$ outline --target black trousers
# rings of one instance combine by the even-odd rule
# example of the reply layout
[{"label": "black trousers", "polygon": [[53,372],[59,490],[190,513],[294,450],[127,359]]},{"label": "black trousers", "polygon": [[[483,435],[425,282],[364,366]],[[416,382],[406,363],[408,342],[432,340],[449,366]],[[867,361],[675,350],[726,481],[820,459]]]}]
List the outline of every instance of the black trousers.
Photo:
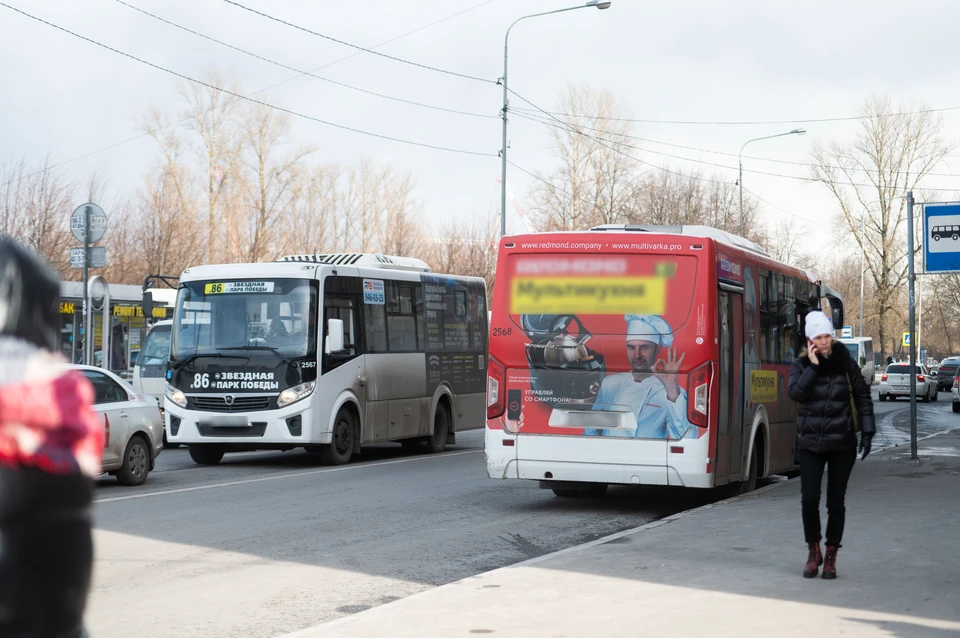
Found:
[{"label": "black trousers", "polygon": [[832,453],[818,453],[802,450],[798,452],[801,477],[801,488],[802,516],[806,543],[818,543],[821,539],[820,507],[819,507],[824,467],[828,468],[827,493],[828,521],[826,531],[826,545],[839,547],[842,539],[845,520],[845,495],[849,478],[857,456],[856,448],[845,451]]},{"label": "black trousers", "polygon": [[83,617],[91,578],[93,555],[90,512],[93,489],[92,480],[80,475],[51,475],[32,468],[15,469],[0,465],[0,635],[4,638],[77,638],[84,636]]}]

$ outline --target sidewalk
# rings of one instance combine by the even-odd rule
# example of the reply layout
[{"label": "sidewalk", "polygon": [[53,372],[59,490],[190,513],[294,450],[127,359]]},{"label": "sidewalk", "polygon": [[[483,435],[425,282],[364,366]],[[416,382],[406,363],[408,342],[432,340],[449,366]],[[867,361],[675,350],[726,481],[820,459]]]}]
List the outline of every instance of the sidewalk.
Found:
[{"label": "sidewalk", "polygon": [[920,461],[909,461],[909,446],[883,451],[856,465],[848,493],[845,541],[838,560],[839,580],[805,579],[800,576],[807,549],[801,538],[799,480],[776,484],[743,497],[700,508],[582,546],[469,578],[294,634],[297,638],[390,636],[447,637],[484,635],[528,637],[656,636],[912,636],[939,638],[960,636],[960,429],[920,442]]}]

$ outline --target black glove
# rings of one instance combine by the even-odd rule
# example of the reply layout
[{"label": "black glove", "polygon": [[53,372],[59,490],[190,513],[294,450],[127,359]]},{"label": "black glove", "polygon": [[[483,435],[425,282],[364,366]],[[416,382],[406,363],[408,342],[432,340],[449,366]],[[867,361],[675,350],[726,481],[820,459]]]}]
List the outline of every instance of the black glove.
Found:
[{"label": "black glove", "polygon": [[859,446],[858,453],[862,453],[861,460],[865,460],[870,453],[872,448],[872,442],[873,434],[861,434]]}]

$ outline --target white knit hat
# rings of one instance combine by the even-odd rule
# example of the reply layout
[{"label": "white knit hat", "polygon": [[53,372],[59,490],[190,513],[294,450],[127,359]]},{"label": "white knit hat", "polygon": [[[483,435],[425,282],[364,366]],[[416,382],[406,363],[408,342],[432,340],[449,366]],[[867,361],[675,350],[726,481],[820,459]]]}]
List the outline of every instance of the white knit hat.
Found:
[{"label": "white knit hat", "polygon": [[806,315],[805,322],[805,333],[807,338],[811,340],[821,335],[827,334],[834,335],[835,331],[832,321],[821,311],[812,311]]}]

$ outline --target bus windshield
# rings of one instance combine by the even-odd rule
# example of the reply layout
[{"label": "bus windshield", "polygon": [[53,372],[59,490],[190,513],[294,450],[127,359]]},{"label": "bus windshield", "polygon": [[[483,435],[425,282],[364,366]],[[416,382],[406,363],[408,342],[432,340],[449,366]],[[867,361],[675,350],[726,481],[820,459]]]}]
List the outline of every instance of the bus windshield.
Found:
[{"label": "bus windshield", "polygon": [[166,362],[170,351],[171,325],[164,325],[162,326],[156,326],[150,330],[141,349],[136,363],[141,366],[162,364]]},{"label": "bus windshield", "polygon": [[857,362],[859,355],[859,344],[855,343],[843,343],[849,352],[851,357]]},{"label": "bus windshield", "polygon": [[182,283],[177,300],[170,356],[176,359],[228,349],[274,350],[281,357],[301,357],[316,354],[316,314],[318,290],[315,281],[299,279],[276,279],[251,281],[198,281]]}]

